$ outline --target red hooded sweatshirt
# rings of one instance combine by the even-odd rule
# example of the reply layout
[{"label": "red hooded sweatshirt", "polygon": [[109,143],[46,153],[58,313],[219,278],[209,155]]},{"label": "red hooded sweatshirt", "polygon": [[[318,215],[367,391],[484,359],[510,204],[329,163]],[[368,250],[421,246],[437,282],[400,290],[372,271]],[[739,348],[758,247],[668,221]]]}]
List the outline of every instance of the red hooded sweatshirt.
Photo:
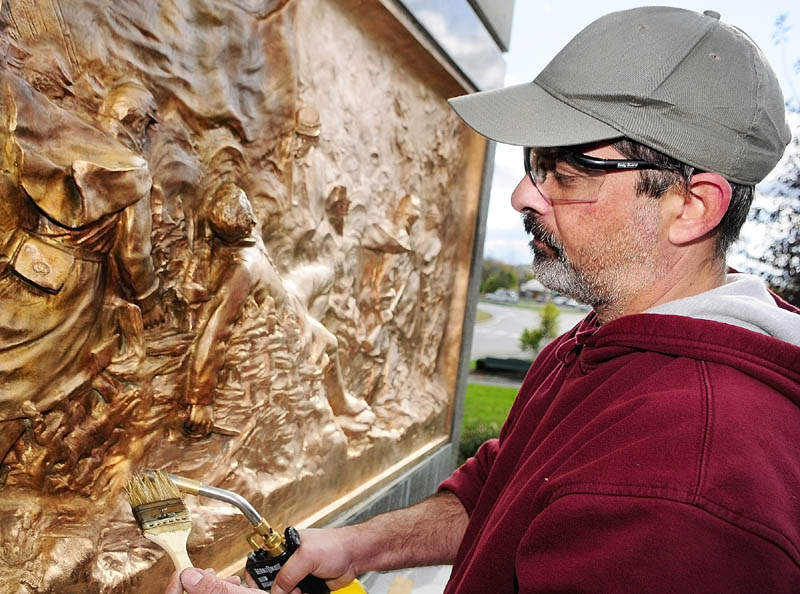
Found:
[{"label": "red hooded sweatshirt", "polygon": [[445,594],[568,593],[799,593],[800,581],[800,347],[730,324],[673,315],[640,314],[623,317],[599,327],[592,313],[581,324],[546,347],[528,373],[498,440],[491,440],[440,486],[458,496],[469,514],[469,521]]}]

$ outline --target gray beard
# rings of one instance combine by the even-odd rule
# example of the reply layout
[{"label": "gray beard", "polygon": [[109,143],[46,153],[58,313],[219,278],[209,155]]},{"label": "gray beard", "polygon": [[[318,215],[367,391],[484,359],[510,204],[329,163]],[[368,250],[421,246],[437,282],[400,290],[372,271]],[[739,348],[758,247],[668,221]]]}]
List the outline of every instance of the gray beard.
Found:
[{"label": "gray beard", "polygon": [[558,251],[556,256],[541,251],[536,247],[532,246],[534,257],[532,265],[532,270],[535,278],[545,286],[550,289],[561,294],[566,295],[593,307],[602,306],[608,304],[608,298],[600,296],[590,283],[570,262],[563,251]]},{"label": "gray beard", "polygon": [[532,270],[535,278],[545,286],[553,291],[573,298],[578,301],[594,307],[607,305],[611,301],[611,296],[601,295],[589,280],[578,270],[574,266],[567,256],[562,244],[530,214],[523,213],[522,217],[525,231],[536,239],[545,243],[554,253],[547,252],[539,248],[532,240],[529,245],[534,256]]}]

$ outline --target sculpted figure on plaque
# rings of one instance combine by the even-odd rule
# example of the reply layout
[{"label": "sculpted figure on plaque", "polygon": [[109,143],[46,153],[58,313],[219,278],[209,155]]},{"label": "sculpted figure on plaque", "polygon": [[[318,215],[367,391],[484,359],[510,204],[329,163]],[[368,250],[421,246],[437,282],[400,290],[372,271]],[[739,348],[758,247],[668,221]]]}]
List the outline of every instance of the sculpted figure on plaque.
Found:
[{"label": "sculpted figure on plaque", "polygon": [[302,329],[310,363],[317,361],[325,370],[325,381],[329,401],[340,425],[348,432],[367,431],[375,417],[365,402],[348,394],[344,388],[336,350],[336,337],[308,313],[307,305],[321,296],[330,285],[329,272],[319,267],[305,269],[295,275],[292,287],[304,296],[303,300],[288,289],[270,258],[260,234],[258,224],[247,194],[233,182],[224,182],[210,195],[205,211],[205,223],[211,234],[211,246],[208,267],[208,299],[202,304],[197,325],[198,331],[187,362],[183,400],[187,406],[188,417],[184,429],[197,436],[208,435],[215,427],[214,394],[234,325],[241,315],[246,299],[251,295],[260,307],[272,307],[294,317]]},{"label": "sculpted figure on plaque", "polygon": [[308,247],[316,244],[314,239],[318,234],[319,225],[324,221],[323,207],[320,203],[325,189],[326,173],[326,165],[323,158],[315,148],[319,145],[321,137],[321,121],[319,111],[312,106],[303,106],[296,110],[294,130],[281,142],[279,150],[281,154],[288,162],[286,185],[287,193],[287,202],[280,209],[280,228],[285,232],[279,237],[270,237],[269,243],[276,262],[284,269],[294,268],[299,253],[306,252]]},{"label": "sculpted figure on plaque", "polygon": [[4,110],[1,117],[3,226],[0,237],[0,453],[0,461],[20,435],[27,419],[49,410],[59,402],[86,391],[96,377],[118,355],[120,326],[136,330],[138,326],[128,306],[138,305],[147,324],[158,323],[162,317],[157,305],[159,284],[151,259],[149,193],[152,185],[147,162],[113,138],[56,105],[14,75],[4,71],[0,76]]},{"label": "sculpted figure on plaque", "polygon": [[187,407],[186,431],[196,437],[210,434],[215,424],[213,407],[214,395],[230,337],[247,298],[251,294],[261,306],[269,296],[279,305],[285,302],[286,294],[277,272],[271,262],[259,234],[252,231],[258,226],[251,205],[244,191],[233,183],[227,182],[222,184],[209,196],[204,214],[206,226],[211,234],[208,267],[207,296],[200,309],[197,324],[198,331],[187,362],[183,399]]},{"label": "sculpted figure on plaque", "polygon": [[313,332],[312,353],[325,354],[323,375],[327,398],[339,424],[347,433],[360,433],[368,430],[376,418],[366,401],[351,394],[346,388],[340,360],[338,339],[321,322],[328,307],[330,295],[334,282],[334,268],[326,264],[309,264],[297,268],[290,273],[285,281],[286,287],[300,302],[306,311],[306,316]]},{"label": "sculpted figure on plaque", "polygon": [[147,88],[137,81],[125,80],[114,85],[107,94],[100,108],[101,126],[128,148],[138,153],[142,154],[147,138],[147,131],[149,126],[156,121],[156,106],[155,99]]}]

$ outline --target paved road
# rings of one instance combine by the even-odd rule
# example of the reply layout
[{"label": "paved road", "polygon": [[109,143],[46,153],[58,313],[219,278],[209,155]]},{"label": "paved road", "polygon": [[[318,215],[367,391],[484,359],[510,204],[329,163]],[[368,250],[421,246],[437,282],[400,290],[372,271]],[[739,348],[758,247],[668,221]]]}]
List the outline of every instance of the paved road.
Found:
[{"label": "paved road", "polygon": [[[471,351],[471,360],[490,356],[497,357],[530,358],[532,354],[522,351],[519,347],[519,337],[524,329],[537,327],[540,322],[539,313],[525,308],[484,302],[479,302],[478,309],[489,313],[492,317],[488,320],[475,323]],[[586,312],[562,309],[558,321],[559,333],[567,331],[586,316]]]}]

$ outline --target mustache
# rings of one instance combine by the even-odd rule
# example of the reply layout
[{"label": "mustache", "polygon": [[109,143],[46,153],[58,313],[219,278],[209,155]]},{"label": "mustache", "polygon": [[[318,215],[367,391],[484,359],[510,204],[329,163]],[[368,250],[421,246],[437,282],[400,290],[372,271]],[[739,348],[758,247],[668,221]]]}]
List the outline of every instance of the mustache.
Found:
[{"label": "mustache", "polygon": [[[552,232],[545,227],[533,213],[522,213],[522,220],[524,229],[527,234],[544,243],[560,254],[564,248]],[[535,249],[532,241],[531,248]]]}]

